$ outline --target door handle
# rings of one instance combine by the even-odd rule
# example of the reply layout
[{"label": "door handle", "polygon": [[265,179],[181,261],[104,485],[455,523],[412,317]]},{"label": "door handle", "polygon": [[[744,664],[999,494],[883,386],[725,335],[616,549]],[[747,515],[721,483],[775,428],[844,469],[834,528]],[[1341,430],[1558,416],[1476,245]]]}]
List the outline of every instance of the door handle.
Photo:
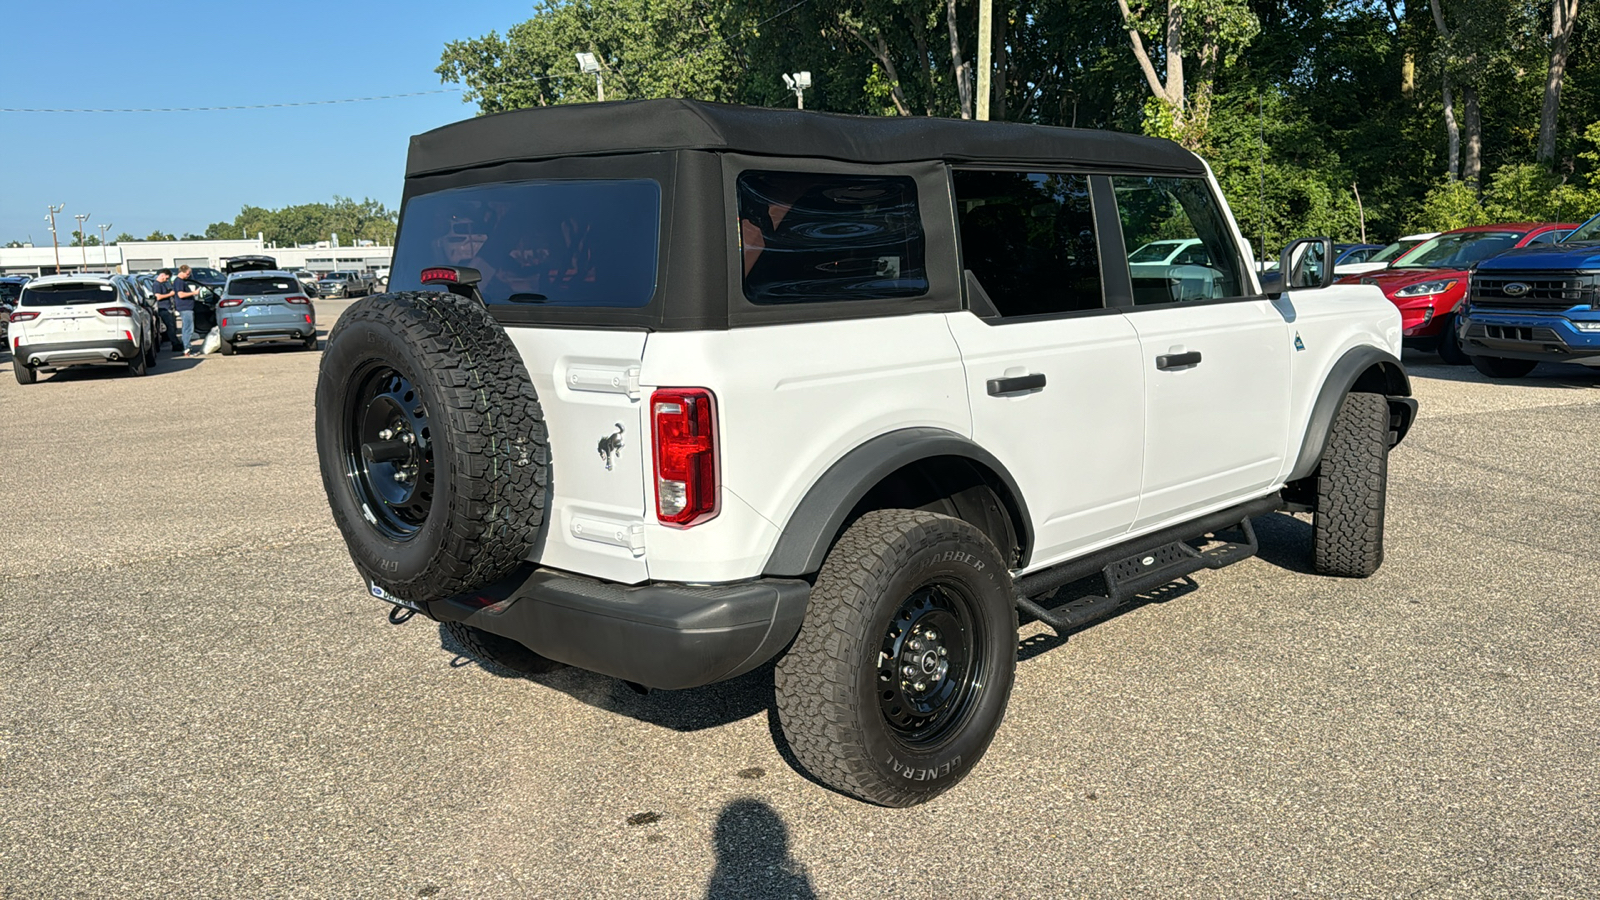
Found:
[{"label": "door handle", "polygon": [[987,393],[991,396],[996,396],[1040,390],[1046,385],[1046,376],[1042,372],[1027,375],[989,379],[987,383]]},{"label": "door handle", "polygon": [[1156,367],[1160,370],[1167,370],[1198,365],[1203,357],[1199,351],[1189,351],[1184,353],[1160,355],[1156,359]]}]

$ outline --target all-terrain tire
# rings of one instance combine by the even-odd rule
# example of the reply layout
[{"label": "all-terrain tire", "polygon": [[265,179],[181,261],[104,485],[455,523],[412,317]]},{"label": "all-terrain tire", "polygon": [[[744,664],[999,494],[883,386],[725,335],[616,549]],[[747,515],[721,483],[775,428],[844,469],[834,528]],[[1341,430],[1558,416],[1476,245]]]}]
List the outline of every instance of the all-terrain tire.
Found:
[{"label": "all-terrain tire", "polygon": [[537,654],[516,641],[458,622],[443,622],[445,629],[472,657],[495,664],[523,675],[543,674],[565,668],[563,664]]},{"label": "all-terrain tire", "polygon": [[1536,360],[1532,360],[1478,356],[1473,356],[1469,359],[1476,370],[1487,377],[1498,379],[1513,379],[1529,375],[1538,364]]},{"label": "all-terrain tire", "polygon": [[[901,808],[925,802],[957,784],[983,756],[1002,721],[1014,679],[1017,620],[1007,563],[985,534],[965,521],[920,510],[883,510],[866,513],[845,532],[823,562],[798,638],[775,668],[776,703],[783,732],[800,765],[825,784],[866,801]],[[937,669],[940,660],[949,660],[947,671]]]},{"label": "all-terrain tire", "polygon": [[1321,574],[1362,579],[1376,572],[1382,562],[1389,437],[1389,408],[1385,396],[1369,393],[1350,393],[1345,396],[1331,430],[1317,476],[1317,502],[1313,522],[1314,570]]},{"label": "all-terrain tire", "polygon": [[[549,468],[547,430],[538,399],[520,357],[505,332],[481,304],[447,293],[406,292],[373,296],[354,303],[340,316],[326,339],[316,392],[316,436],[322,476],[332,513],[360,573],[390,594],[416,603],[455,596],[507,576],[528,555],[544,522]],[[385,475],[409,463],[369,463],[368,448],[394,403],[416,430],[407,449],[416,470],[404,480]],[[387,498],[410,489],[404,508]]]}]

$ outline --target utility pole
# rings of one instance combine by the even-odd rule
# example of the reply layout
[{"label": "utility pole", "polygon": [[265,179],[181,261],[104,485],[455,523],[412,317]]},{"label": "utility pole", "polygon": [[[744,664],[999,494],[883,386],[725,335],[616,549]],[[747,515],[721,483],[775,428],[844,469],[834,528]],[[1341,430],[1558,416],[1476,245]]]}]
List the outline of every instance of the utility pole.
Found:
[{"label": "utility pole", "polygon": [[60,268],[59,245],[54,220],[54,216],[59,213],[64,209],[64,204],[51,206],[47,205],[49,212],[47,216],[50,231],[52,235],[52,241],[54,249],[56,274],[60,274]]},{"label": "utility pole", "polygon": [[92,214],[75,214],[74,218],[78,220],[78,233],[83,263],[81,271],[87,268],[86,251],[86,243],[83,230],[83,224]]},{"label": "utility pole", "polygon": [[992,0],[979,0],[978,63],[976,118],[981,121],[989,120],[990,116],[992,57]]},{"label": "utility pole", "polygon": [[106,232],[112,227],[112,223],[105,223],[97,226],[101,233],[102,261],[103,267],[108,267],[108,257],[106,247]]}]

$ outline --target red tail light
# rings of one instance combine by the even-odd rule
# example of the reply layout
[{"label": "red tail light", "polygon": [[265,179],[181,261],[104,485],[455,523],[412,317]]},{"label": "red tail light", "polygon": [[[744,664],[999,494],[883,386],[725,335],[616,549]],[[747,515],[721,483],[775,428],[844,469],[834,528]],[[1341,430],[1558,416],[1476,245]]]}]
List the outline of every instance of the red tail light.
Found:
[{"label": "red tail light", "polygon": [[233,307],[237,307],[243,304],[242,298],[225,298],[218,303],[219,308]]},{"label": "red tail light", "polygon": [[714,399],[710,391],[698,388],[672,388],[654,391],[650,402],[654,439],[654,466],[658,520],[664,524],[687,528],[714,517],[719,509],[718,461]]},{"label": "red tail light", "polygon": [[304,296],[292,296],[285,298],[289,304],[303,305],[309,304],[309,299]]},{"label": "red tail light", "polygon": [[30,321],[37,318],[41,313],[30,311],[18,311],[10,314],[8,321],[13,323]]},{"label": "red tail light", "polygon": [[431,267],[422,270],[420,279],[423,284],[439,282],[458,282],[458,275],[454,267]]},{"label": "red tail light", "polygon": [[100,308],[96,310],[100,315],[108,317],[131,317],[131,310],[120,307],[110,307],[106,308]]}]

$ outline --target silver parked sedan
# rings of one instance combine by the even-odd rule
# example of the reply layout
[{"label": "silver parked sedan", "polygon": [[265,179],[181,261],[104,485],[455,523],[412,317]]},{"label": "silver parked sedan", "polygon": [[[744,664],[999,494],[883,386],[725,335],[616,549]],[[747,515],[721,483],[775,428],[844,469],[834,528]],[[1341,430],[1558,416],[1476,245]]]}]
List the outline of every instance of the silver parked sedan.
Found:
[{"label": "silver parked sedan", "polygon": [[317,342],[314,306],[294,274],[282,271],[251,271],[230,276],[217,309],[221,340],[220,352],[232,356],[240,345],[287,341],[300,342],[306,349],[316,349]]}]

